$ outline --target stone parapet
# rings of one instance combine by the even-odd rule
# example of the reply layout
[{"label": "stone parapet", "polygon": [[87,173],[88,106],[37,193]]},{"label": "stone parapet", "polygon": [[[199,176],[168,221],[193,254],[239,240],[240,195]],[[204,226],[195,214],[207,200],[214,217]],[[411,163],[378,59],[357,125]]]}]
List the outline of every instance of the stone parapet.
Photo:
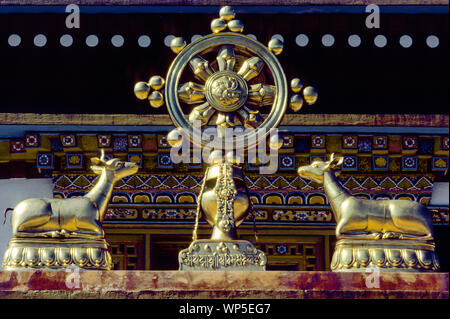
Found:
[{"label": "stone parapet", "polygon": [[221,298],[255,298],[276,299],[280,298],[313,299],[447,299],[449,288],[448,273],[379,273],[379,282],[375,279],[376,273],[343,273],[321,272],[279,271],[250,271],[244,272],[232,271],[94,271],[80,271],[78,288],[74,272],[58,271],[0,271],[0,298],[104,298],[108,299],[123,298],[200,298],[204,299]]}]

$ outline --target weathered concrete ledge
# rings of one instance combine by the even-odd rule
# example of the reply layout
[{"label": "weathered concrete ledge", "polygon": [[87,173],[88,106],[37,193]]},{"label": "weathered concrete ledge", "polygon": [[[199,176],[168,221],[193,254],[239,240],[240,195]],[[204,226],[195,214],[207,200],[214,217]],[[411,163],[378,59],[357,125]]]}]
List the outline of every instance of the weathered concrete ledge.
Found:
[{"label": "weathered concrete ledge", "polygon": [[[370,298],[391,299],[423,298],[428,299],[448,299],[449,286],[448,273],[380,273],[378,289],[376,286],[377,282],[373,280],[374,273],[344,273],[322,272],[274,271],[261,272],[257,271],[242,272],[234,271],[209,272],[205,271],[79,271],[79,288],[73,279],[74,273],[62,271],[0,271],[0,298],[149,298],[200,298],[204,299],[217,298],[286,298],[307,299],[316,298],[320,299],[345,298],[366,299]],[[368,288],[366,282],[372,287]]]}]

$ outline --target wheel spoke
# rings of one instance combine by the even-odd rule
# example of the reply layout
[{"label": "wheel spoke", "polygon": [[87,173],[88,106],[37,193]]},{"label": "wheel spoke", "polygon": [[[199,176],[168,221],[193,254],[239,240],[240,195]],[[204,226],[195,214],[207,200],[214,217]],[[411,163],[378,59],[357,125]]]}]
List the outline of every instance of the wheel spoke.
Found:
[{"label": "wheel spoke", "polygon": [[275,99],[276,87],[272,85],[268,85],[259,83],[261,84],[255,84],[250,86],[249,90],[248,99],[248,103],[252,105],[263,106],[272,105]]},{"label": "wheel spoke", "polygon": [[199,120],[201,121],[201,126],[203,126],[207,125],[211,117],[215,112],[215,109],[210,106],[208,102],[206,102],[194,108],[189,115],[189,121],[194,124],[194,121]]},{"label": "wheel spoke", "polygon": [[234,114],[232,113],[224,113],[220,112],[218,115],[217,119],[216,124],[217,125],[221,127],[226,128],[235,126],[234,119]]},{"label": "wheel spoke", "polygon": [[243,106],[242,108],[238,110],[237,114],[238,114],[245,128],[255,128],[262,124],[264,120],[259,111],[256,107],[250,106]]},{"label": "wheel spoke", "polygon": [[213,69],[210,67],[209,62],[200,56],[196,54],[190,61],[190,66],[193,72],[196,77],[204,82],[206,82],[207,78],[212,74],[214,73]]},{"label": "wheel spoke", "polygon": [[219,71],[223,71],[227,70],[229,71],[233,71],[235,64],[235,55],[233,46],[225,45],[220,48],[217,56],[217,60],[219,68]]},{"label": "wheel spoke", "polygon": [[238,73],[240,75],[247,81],[249,81],[259,75],[264,66],[264,62],[258,57],[255,56],[246,60],[242,65]]},{"label": "wheel spoke", "polygon": [[204,86],[200,84],[193,82],[188,82],[183,84],[178,87],[178,95],[181,100],[185,103],[190,104],[194,104],[204,102],[205,98],[204,90]]}]

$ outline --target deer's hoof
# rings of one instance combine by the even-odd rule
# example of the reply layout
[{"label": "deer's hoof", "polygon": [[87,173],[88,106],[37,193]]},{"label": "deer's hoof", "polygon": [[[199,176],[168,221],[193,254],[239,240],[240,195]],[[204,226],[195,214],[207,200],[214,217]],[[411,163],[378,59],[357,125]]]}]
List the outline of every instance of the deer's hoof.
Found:
[{"label": "deer's hoof", "polygon": [[400,238],[401,235],[394,232],[386,232],[386,233],[382,235],[384,236],[381,238],[386,239],[395,239]]},{"label": "deer's hoof", "polygon": [[371,235],[375,238],[374,239],[378,240],[382,238],[383,238],[383,234],[381,233],[374,233]]}]

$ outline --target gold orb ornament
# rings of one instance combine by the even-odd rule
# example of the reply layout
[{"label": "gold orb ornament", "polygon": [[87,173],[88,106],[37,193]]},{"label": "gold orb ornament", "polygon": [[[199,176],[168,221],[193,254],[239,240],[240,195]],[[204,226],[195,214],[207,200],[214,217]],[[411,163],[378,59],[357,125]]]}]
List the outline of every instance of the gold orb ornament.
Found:
[{"label": "gold orb ornament", "polygon": [[186,41],[181,37],[176,37],[172,39],[170,43],[170,47],[173,52],[177,54],[183,50],[183,49],[186,45]]},{"label": "gold orb ornament", "polygon": [[302,81],[298,78],[295,78],[291,80],[290,85],[292,92],[297,93],[301,91],[303,87],[303,85]]},{"label": "gold orb ornament", "polygon": [[149,95],[150,89],[149,85],[145,82],[141,81],[142,82],[137,82],[134,87],[134,92],[136,97],[141,100],[145,100]]},{"label": "gold orb ornament", "polygon": [[274,135],[270,137],[269,142],[269,147],[274,150],[279,149],[282,147],[284,140],[283,142],[283,138],[278,135]]},{"label": "gold orb ornament", "polygon": [[243,163],[243,159],[240,155],[233,151],[230,151],[226,153],[225,158],[228,163],[235,164],[239,165],[239,164]]},{"label": "gold orb ornament", "polygon": [[242,21],[238,20],[230,20],[232,21],[228,22],[228,27],[231,32],[242,33],[244,29],[244,25]]},{"label": "gold orb ornament", "polygon": [[213,165],[222,163],[224,160],[223,155],[221,150],[215,150],[211,152],[209,158],[210,163]]},{"label": "gold orb ornament", "polygon": [[153,91],[148,98],[150,103],[152,107],[157,108],[161,107],[164,103],[164,97],[162,93],[158,91]]},{"label": "gold orb ornament", "polygon": [[317,101],[318,97],[318,93],[316,89],[310,85],[303,90],[303,94],[304,98],[308,105],[312,105],[313,104]]},{"label": "gold orb ornament", "polygon": [[295,112],[297,112],[302,108],[303,104],[303,99],[300,95],[296,94],[290,98],[290,100],[289,107]]},{"label": "gold orb ornament", "polygon": [[173,147],[180,147],[183,141],[183,137],[179,129],[175,129],[171,131],[168,134],[166,139],[169,144]]},{"label": "gold orb ornament", "polygon": [[226,21],[225,21],[221,19],[217,18],[217,19],[212,20],[211,25],[211,31],[212,29],[213,33],[217,33],[222,31],[226,29],[227,25]]},{"label": "gold orb ornament", "polygon": [[235,12],[232,7],[228,6],[225,6],[220,9],[219,14],[220,18],[226,21],[229,21],[235,18]]},{"label": "gold orb ornament", "polygon": [[153,90],[158,90],[162,89],[165,83],[165,81],[161,76],[155,75],[150,78],[148,83]]},{"label": "gold orb ornament", "polygon": [[275,54],[276,55],[278,55],[282,53],[284,45],[283,41],[282,41],[278,38],[273,38],[269,41],[268,46],[269,50]]}]

